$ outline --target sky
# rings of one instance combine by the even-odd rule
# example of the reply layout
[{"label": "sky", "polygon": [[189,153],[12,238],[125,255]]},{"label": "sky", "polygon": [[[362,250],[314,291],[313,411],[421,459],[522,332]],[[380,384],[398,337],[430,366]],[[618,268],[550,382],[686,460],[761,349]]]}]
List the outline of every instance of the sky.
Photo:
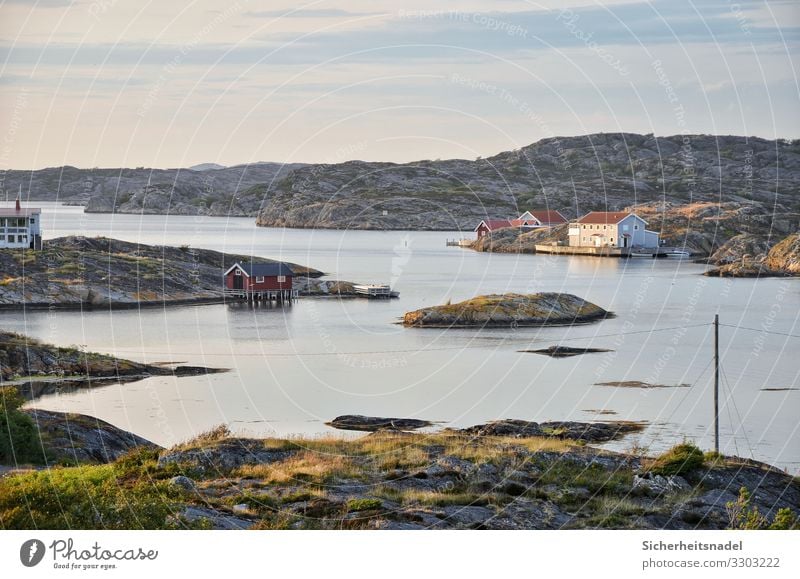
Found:
[{"label": "sky", "polygon": [[663,135],[705,133],[784,138],[800,138],[800,87],[797,64],[800,45],[800,3],[796,0],[618,0],[614,1],[406,0],[289,1],[211,0],[157,2],[146,0],[0,0],[0,170],[71,165],[81,167],[184,167],[207,162],[229,165],[262,161],[334,163],[353,159],[402,162],[425,159],[477,158],[519,148],[546,137],[622,131]]}]

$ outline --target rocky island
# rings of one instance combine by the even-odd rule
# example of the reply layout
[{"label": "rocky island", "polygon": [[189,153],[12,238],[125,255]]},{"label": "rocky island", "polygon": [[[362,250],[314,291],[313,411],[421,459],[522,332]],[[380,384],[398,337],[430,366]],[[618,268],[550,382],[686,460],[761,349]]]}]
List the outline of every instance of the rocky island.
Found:
[{"label": "rocky island", "polygon": [[611,314],[600,307],[572,294],[546,292],[533,294],[517,294],[513,293],[479,296],[459,303],[428,307],[405,313],[402,324],[411,327],[431,327],[438,328],[461,327],[531,327],[555,325],[565,325],[600,321]]}]

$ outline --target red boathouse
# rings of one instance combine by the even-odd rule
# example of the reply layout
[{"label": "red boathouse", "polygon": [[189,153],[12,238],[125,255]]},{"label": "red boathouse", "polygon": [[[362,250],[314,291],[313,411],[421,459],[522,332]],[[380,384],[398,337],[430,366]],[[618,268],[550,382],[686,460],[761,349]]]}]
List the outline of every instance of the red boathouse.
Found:
[{"label": "red boathouse", "polygon": [[243,298],[252,301],[270,300],[291,302],[298,294],[293,288],[293,272],[287,264],[280,262],[253,264],[242,264],[237,262],[224,273],[224,294],[227,296]]}]

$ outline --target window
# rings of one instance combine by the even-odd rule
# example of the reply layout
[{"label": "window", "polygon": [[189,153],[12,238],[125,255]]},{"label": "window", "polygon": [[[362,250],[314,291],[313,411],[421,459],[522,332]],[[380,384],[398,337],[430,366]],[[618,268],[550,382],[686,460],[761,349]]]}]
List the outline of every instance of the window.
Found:
[{"label": "window", "polygon": [[639,228],[638,229],[638,224],[636,225],[634,225],[634,230],[638,230]]},{"label": "window", "polygon": [[277,276],[277,282],[280,283],[285,283],[286,281],[286,276],[284,275],[281,275]]},{"label": "window", "polygon": [[263,277],[265,276],[257,276],[256,279],[256,283],[263,283],[265,278]]},{"label": "window", "polygon": [[237,268],[234,272],[234,275],[239,276],[243,275],[241,270]]},{"label": "window", "polygon": [[607,225],[604,225],[603,228],[604,230],[607,229]]}]

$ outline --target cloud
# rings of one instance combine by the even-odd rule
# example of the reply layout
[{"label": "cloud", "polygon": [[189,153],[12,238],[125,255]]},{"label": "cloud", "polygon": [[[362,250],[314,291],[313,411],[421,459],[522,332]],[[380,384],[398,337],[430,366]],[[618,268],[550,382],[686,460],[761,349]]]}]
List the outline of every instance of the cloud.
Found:
[{"label": "cloud", "polygon": [[261,18],[348,18],[375,15],[380,13],[372,12],[355,12],[339,9],[298,9],[296,10],[276,10],[254,11],[244,12],[242,15],[246,17]]},{"label": "cloud", "polygon": [[78,0],[5,0],[4,5],[24,5],[36,8],[51,8],[71,6],[73,4],[78,2]]}]

